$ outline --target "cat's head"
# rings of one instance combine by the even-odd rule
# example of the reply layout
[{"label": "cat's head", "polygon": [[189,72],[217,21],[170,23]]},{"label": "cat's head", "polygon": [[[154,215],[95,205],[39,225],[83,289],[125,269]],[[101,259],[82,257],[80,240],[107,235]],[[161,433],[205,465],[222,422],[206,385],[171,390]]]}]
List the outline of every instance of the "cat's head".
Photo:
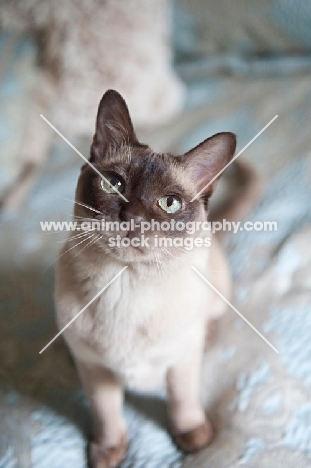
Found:
[{"label": "cat's head", "polygon": [[[136,261],[154,261],[155,253],[163,259],[168,259],[171,255],[178,256],[184,250],[177,247],[155,248],[155,237],[178,238],[189,236],[186,231],[166,228],[171,221],[186,223],[206,220],[207,214],[208,200],[217,185],[218,177],[215,178],[231,159],[235,151],[236,141],[235,135],[227,132],[214,135],[184,155],[176,156],[169,153],[157,154],[137,139],[125,101],[116,91],[110,90],[105,93],[99,105],[96,124],[96,129],[91,148],[90,162],[93,166],[86,164],[82,167],[76,192],[75,214],[78,220],[87,219],[118,223],[126,221],[136,225],[135,231],[126,231],[114,225],[115,231],[101,230],[93,245],[109,254],[127,262]],[[139,227],[142,222],[153,222],[159,222],[161,227],[165,225],[165,230],[145,231],[145,238],[149,238],[149,246],[126,247],[133,237],[141,239],[141,231]],[[94,210],[83,207],[82,204],[87,205]],[[201,196],[194,199],[199,191]],[[120,243],[125,237],[129,240]],[[115,240],[119,234],[119,243]]]}]

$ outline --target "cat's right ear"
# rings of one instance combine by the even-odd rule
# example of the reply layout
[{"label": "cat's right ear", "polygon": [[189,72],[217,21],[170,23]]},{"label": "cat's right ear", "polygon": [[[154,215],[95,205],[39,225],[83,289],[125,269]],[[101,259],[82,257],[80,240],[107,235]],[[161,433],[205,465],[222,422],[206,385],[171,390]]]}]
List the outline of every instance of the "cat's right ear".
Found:
[{"label": "cat's right ear", "polygon": [[211,195],[215,189],[220,175],[233,156],[236,148],[236,136],[230,132],[221,132],[209,138],[187,153],[183,157],[186,169],[189,173],[202,197],[207,197]]},{"label": "cat's right ear", "polygon": [[130,145],[134,145],[138,143],[128,109],[127,105],[121,95],[116,91],[112,90],[108,90],[103,96],[99,104],[96,122],[96,128],[91,147],[91,153],[90,160],[91,162],[99,159],[103,157],[109,146],[113,146],[117,147],[124,143]]}]

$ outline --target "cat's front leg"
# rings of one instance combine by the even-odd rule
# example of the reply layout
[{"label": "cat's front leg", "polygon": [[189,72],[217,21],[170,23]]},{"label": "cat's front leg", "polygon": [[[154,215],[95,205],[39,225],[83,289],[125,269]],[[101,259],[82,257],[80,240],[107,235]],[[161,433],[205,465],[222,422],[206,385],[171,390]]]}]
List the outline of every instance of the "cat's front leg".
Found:
[{"label": "cat's front leg", "polygon": [[168,370],[167,377],[167,383],[169,402],[169,412],[172,429],[172,435],[176,445],[186,452],[194,452],[203,448],[209,444],[213,437],[213,432],[212,425],[206,417],[204,410],[200,401],[199,390],[199,386],[202,354],[204,345],[204,337],[198,338],[197,342],[189,347],[185,355],[181,357],[180,361]]},{"label": "cat's front leg", "polygon": [[110,371],[100,366],[78,361],[77,366],[81,380],[90,402],[94,421],[94,439],[90,446],[90,454],[91,466],[94,468],[113,468],[118,467],[126,455],[128,445],[125,422],[123,416],[123,390],[122,386],[115,375]]}]

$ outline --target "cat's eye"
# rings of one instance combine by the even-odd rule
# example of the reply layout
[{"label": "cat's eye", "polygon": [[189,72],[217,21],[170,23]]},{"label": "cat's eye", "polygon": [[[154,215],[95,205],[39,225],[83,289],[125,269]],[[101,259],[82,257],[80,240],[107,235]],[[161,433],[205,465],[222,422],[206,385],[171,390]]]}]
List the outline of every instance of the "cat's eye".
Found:
[{"label": "cat's eye", "polygon": [[158,204],[162,210],[163,210],[168,213],[173,214],[177,212],[181,209],[182,205],[182,201],[181,200],[178,196],[172,195],[162,196],[158,201]]},{"label": "cat's eye", "polygon": [[[115,174],[111,173],[105,173],[104,175],[105,179],[103,178],[102,177],[100,183],[102,188],[106,193],[117,194],[117,191],[121,193],[124,191],[125,185],[123,181],[120,177]],[[116,190],[113,189],[115,188]]]}]

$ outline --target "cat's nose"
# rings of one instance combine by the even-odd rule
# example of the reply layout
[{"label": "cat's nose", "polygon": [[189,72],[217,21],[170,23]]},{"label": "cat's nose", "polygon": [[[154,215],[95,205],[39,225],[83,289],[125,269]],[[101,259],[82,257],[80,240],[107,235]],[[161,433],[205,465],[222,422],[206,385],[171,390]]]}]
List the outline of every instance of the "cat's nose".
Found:
[{"label": "cat's nose", "polygon": [[144,220],[145,219],[141,216],[137,214],[134,214],[128,211],[124,212],[126,213],[123,213],[124,220],[129,222],[133,221],[135,225],[139,226]]}]

